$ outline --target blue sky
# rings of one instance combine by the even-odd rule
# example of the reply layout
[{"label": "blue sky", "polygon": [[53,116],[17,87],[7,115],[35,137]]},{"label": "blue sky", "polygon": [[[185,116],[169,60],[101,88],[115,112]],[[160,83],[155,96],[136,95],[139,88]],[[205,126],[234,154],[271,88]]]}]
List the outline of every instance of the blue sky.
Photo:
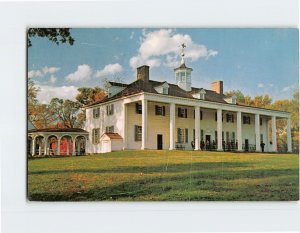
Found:
[{"label": "blue sky", "polygon": [[77,88],[85,86],[90,87],[103,85],[103,79],[115,80],[117,78],[129,83],[135,80],[136,67],[142,64],[147,64],[151,66],[150,75],[151,79],[160,81],[165,80],[171,83],[175,81],[173,69],[180,64],[180,50],[179,45],[184,42],[187,46],[186,51],[186,64],[193,69],[192,78],[192,86],[211,89],[211,82],[215,80],[224,80],[224,91],[240,89],[245,95],[256,95],[269,94],[273,100],[291,98],[294,92],[298,87],[298,29],[193,29],[189,28],[163,29],[152,28],[148,29],[135,28],[119,29],[114,29],[72,29],[71,33],[75,40],[74,46],[64,44],[58,46],[43,38],[32,38],[33,46],[28,49],[28,76],[32,78],[41,90],[38,97],[41,102],[46,103],[50,101],[52,97],[56,97],[74,99],[77,93]]}]

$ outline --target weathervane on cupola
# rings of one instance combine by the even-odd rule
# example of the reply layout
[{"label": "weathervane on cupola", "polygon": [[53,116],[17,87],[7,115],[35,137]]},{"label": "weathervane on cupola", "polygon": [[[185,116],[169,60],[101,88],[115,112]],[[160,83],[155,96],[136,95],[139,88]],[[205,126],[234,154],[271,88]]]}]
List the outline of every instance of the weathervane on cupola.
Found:
[{"label": "weathervane on cupola", "polygon": [[184,50],[186,47],[187,46],[183,43],[178,47],[181,47],[181,62],[180,66],[175,69],[174,68],[175,74],[176,82],[178,86],[182,89],[186,91],[191,91],[191,76],[192,68],[187,67],[185,63],[185,55]]},{"label": "weathervane on cupola", "polygon": [[180,46],[182,50],[181,55],[181,64],[185,64],[184,55],[185,57],[184,50],[186,47],[186,46],[183,42]]}]

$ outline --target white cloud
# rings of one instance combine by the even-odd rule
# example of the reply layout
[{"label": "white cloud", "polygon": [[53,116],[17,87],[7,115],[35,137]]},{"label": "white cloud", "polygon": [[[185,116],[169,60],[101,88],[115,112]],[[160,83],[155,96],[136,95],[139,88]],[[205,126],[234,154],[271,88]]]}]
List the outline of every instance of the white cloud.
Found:
[{"label": "white cloud", "polygon": [[53,84],[56,82],[57,78],[53,75],[51,75],[49,79],[49,81],[52,85]]},{"label": "white cloud", "polygon": [[[155,31],[148,32],[145,30],[143,30],[143,36],[141,39],[141,44],[139,49],[138,54],[130,59],[130,65],[133,69],[140,65],[145,64],[150,65],[149,63],[155,60],[155,64],[158,65],[163,64],[167,66],[174,66],[174,58],[178,59],[177,60],[177,66],[179,63],[180,59],[177,58],[181,51],[179,45],[184,43],[188,46],[185,50],[185,58],[191,61],[196,61],[201,58],[207,59],[217,55],[219,52],[208,48],[204,45],[198,44],[193,41],[190,35],[184,34],[175,33],[175,31],[170,29],[163,29]],[[160,62],[162,58],[165,62]]]},{"label": "white cloud", "polygon": [[123,67],[118,63],[114,63],[116,64],[109,64],[105,66],[102,70],[98,70],[95,75],[97,77],[101,77],[109,75],[113,75],[119,73],[121,73],[123,71]]},{"label": "white cloud", "polygon": [[39,70],[32,70],[28,72],[28,76],[29,78],[42,77],[46,75],[47,74],[53,74],[59,71],[61,69],[58,67],[50,67],[46,66],[41,69]]},{"label": "white cloud", "polygon": [[51,101],[51,99],[55,97],[65,99],[69,99],[75,101],[75,98],[78,93],[77,87],[73,86],[62,86],[58,87],[45,85],[38,85],[36,86],[40,88],[40,90],[38,93],[37,99],[38,99],[40,103],[47,104]]},{"label": "white cloud", "polygon": [[259,88],[263,88],[264,86],[264,84],[262,83],[258,83],[257,86]]},{"label": "white cloud", "polygon": [[55,73],[61,69],[58,67],[49,67],[45,66],[42,70],[44,74],[50,73],[51,74]]},{"label": "white cloud", "polygon": [[132,40],[134,37],[135,32],[133,30],[130,35],[129,39]]},{"label": "white cloud", "polygon": [[39,70],[32,70],[28,72],[28,78],[42,77],[43,75],[43,73]]},{"label": "white cloud", "polygon": [[92,74],[92,70],[90,66],[85,64],[83,64],[78,66],[76,71],[75,72],[68,75],[65,78],[67,81],[76,82],[84,80],[88,80],[90,79]]},{"label": "white cloud", "polygon": [[282,90],[282,92],[292,91],[296,89],[297,88],[297,84],[292,84],[292,85],[284,87]]}]

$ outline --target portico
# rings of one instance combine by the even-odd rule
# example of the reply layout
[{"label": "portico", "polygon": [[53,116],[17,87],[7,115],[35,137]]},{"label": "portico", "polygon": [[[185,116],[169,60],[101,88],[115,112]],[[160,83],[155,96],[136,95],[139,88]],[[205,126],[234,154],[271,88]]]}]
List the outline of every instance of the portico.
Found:
[{"label": "portico", "polygon": [[[157,149],[156,136],[161,134],[164,140],[164,149],[174,150],[176,149],[197,150],[201,150],[201,140],[205,143],[207,138],[210,138],[210,145],[213,141],[217,146],[210,149],[221,151],[228,150],[228,144],[231,150],[240,151],[251,151],[262,152],[262,143],[265,152],[277,152],[276,131],[276,119],[287,119],[287,133],[290,133],[290,122],[289,113],[250,107],[239,105],[227,105],[198,100],[189,100],[182,98],[146,93],[135,96],[132,102],[127,99],[123,107],[126,113],[124,116],[124,124],[129,131],[134,124],[141,125],[141,137],[140,148],[136,140],[137,147],[132,147],[132,143],[127,143],[132,137],[126,133],[124,135],[124,149]],[[165,110],[164,115],[155,115],[155,108],[159,106],[163,106]],[[291,140],[291,134],[287,138],[287,144],[288,152],[292,151]],[[130,105],[135,106],[135,104],[141,105],[139,115]],[[268,123],[271,119],[272,124],[270,130]],[[273,133],[269,139],[269,131]],[[193,141],[194,148],[190,145]],[[183,115],[181,116],[179,111],[182,111]],[[182,132],[184,136],[178,135]]]}]

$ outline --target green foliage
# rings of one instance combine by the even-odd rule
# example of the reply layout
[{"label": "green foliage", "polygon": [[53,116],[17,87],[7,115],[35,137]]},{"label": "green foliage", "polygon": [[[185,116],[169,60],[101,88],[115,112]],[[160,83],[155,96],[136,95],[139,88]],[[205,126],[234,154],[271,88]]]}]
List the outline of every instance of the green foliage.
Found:
[{"label": "green foliage", "polygon": [[71,128],[81,127],[82,126],[82,122],[78,121],[78,115],[80,112],[80,103],[71,101],[72,100],[65,100],[57,98],[53,98],[50,103],[49,107],[55,116],[64,127]]},{"label": "green foliage", "polygon": [[76,95],[76,100],[83,105],[86,105],[94,102],[103,98],[106,94],[104,90],[99,87],[90,88],[84,87],[80,88],[78,88],[78,92],[79,92],[77,96]]},{"label": "green foliage", "polygon": [[49,39],[51,41],[58,45],[61,43],[67,43],[71,45],[75,42],[74,38],[71,36],[70,29],[68,28],[29,28],[27,34],[27,47],[31,47],[32,45],[30,37],[31,38],[36,36],[41,37],[45,37]]},{"label": "green foliage", "polygon": [[196,201],[203,200],[234,201],[257,200],[262,201],[299,200],[299,156],[295,154],[277,154],[213,152],[197,151],[159,151],[147,150],[145,151],[122,151],[99,155],[76,157],[52,158],[29,160],[28,165],[28,196],[30,200],[39,201],[98,201],[102,200],[109,201],[115,200],[126,201]]},{"label": "green foliage", "polygon": [[245,97],[243,93],[239,90],[231,90],[233,91],[226,92],[225,95],[229,97],[233,96],[234,94],[237,98],[237,101],[240,102],[244,103],[245,101]]}]

